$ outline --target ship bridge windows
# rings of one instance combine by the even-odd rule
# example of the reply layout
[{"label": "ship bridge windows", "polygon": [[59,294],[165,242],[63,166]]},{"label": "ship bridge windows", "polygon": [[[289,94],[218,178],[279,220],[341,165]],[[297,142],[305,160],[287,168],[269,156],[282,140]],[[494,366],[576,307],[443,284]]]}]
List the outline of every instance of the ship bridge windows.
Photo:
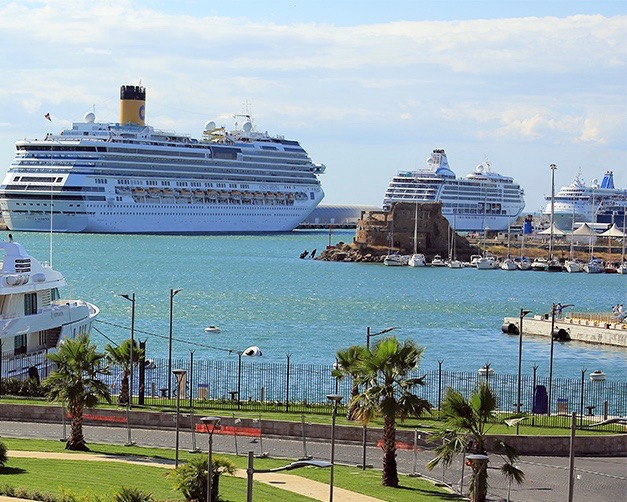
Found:
[{"label": "ship bridge windows", "polygon": [[25,293],[24,296],[24,315],[33,315],[37,313],[37,293]]}]

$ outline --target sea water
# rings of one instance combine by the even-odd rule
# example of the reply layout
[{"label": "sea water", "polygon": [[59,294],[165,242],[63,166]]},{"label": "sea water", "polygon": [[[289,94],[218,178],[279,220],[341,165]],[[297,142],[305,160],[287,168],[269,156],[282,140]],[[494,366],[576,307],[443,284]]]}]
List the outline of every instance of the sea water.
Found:
[{"label": "sea water", "polygon": [[[265,362],[284,361],[289,353],[293,363],[334,364],[336,351],[358,344],[365,344],[367,326],[375,333],[387,327],[399,327],[391,333],[401,339],[410,338],[426,348],[421,366],[425,370],[441,367],[449,371],[475,371],[488,362],[497,373],[517,374],[518,337],[501,333],[503,316],[518,316],[521,307],[539,315],[550,311],[552,302],[572,303],[576,311],[609,313],[613,304],[626,303],[627,277],[619,275],[600,275],[465,269],[386,267],[381,264],[338,263],[298,258],[305,249],[322,251],[328,243],[351,242],[353,231],[296,231],[288,234],[266,235],[194,236],[56,234],[52,236],[53,266],[65,275],[68,285],[62,296],[89,300],[101,309],[92,338],[102,350],[105,343],[117,343],[130,336],[132,304],[120,295],[135,293],[135,338],[146,341],[148,358],[167,358],[169,347],[170,290],[182,289],[172,299],[173,358],[188,359],[192,350],[196,359],[225,359],[253,345],[261,348]],[[554,344],[554,377],[578,378],[582,370],[602,369],[610,380],[627,381],[627,349],[572,342]],[[539,374],[548,374],[550,338],[525,336],[523,350],[523,374],[531,374],[536,364]],[[12,233],[37,260],[49,261],[51,237],[45,233]],[[221,333],[204,333],[205,326],[218,325]]]}]

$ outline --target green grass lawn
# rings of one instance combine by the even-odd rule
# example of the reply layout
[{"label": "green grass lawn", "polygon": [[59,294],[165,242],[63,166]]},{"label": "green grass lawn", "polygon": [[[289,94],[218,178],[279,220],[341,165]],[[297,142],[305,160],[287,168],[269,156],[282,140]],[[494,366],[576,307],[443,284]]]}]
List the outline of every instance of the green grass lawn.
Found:
[{"label": "green grass lawn", "polygon": [[[4,469],[0,469],[0,483],[36,491],[61,495],[69,490],[81,496],[96,495],[108,501],[122,486],[138,488],[150,492],[160,501],[183,501],[183,497],[173,490],[173,481],[164,476],[171,470],[165,468],[108,462],[86,462],[78,460],[61,460],[12,458],[9,454],[9,461]],[[355,467],[335,466],[335,486],[362,493],[390,502],[420,502],[453,500],[454,496],[423,479],[400,475],[401,488],[396,489],[381,486],[381,472],[374,470],[363,471]],[[168,449],[135,447],[131,448],[115,445],[89,444],[93,453],[139,457],[146,459],[165,459],[174,460],[175,451]],[[73,453],[64,449],[64,443],[57,441],[2,438],[9,450]],[[254,498],[256,502],[274,502],[278,500],[288,502],[312,500],[307,497],[300,496],[263,483],[254,482]],[[225,502],[237,502],[246,498],[246,480],[225,475],[220,478],[220,492]],[[292,474],[329,484],[329,469],[306,468],[293,471]],[[282,466],[289,462],[283,459],[255,459],[255,468],[264,469]],[[245,469],[247,457],[226,455],[238,468]],[[183,462],[193,455],[186,452],[179,452]]]}]

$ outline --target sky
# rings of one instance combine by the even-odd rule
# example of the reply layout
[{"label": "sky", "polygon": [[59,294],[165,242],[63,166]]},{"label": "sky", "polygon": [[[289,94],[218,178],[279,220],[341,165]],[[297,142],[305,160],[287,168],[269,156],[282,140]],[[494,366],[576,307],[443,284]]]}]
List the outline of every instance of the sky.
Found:
[{"label": "sky", "polygon": [[146,122],[159,129],[199,136],[207,120],[231,127],[235,116],[249,110],[257,129],[299,141],[315,162],[327,166],[321,179],[326,196],[322,204],[381,205],[389,179],[398,171],[422,168],[432,149],[445,148],[451,168],[462,177],[488,159],[494,171],[514,178],[525,189],[526,213],[541,210],[551,190],[550,164],[556,164],[555,187],[571,183],[578,171],[587,184],[612,169],[617,186],[627,188],[627,2],[617,1],[544,1],[284,0],[209,2],[194,0],[0,1],[0,175],[10,167],[17,139],[39,138],[83,120],[86,112],[94,111],[98,122],[119,122],[119,87],[126,84],[143,84],[147,89]]}]

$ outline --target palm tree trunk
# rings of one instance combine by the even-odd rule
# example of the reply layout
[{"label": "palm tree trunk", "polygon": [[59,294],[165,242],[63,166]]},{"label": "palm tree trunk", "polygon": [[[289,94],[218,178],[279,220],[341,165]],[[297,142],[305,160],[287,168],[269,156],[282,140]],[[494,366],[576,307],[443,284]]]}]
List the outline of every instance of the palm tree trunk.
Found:
[{"label": "palm tree trunk", "polygon": [[71,422],[71,431],[70,436],[67,440],[66,445],[66,449],[73,450],[84,451],[88,451],[84,437],[82,428],[83,420],[83,411],[82,406],[75,406],[70,408]]},{"label": "palm tree trunk", "polygon": [[118,405],[126,405],[129,400],[129,372],[125,371],[124,372],[122,379],[120,388],[120,392],[118,396]]},{"label": "palm tree trunk", "polygon": [[395,436],[396,429],[394,416],[386,416],[384,420],[383,461],[382,485],[387,486],[397,487],[399,483],[396,459]]},{"label": "palm tree trunk", "polygon": [[[357,404],[350,404],[348,408],[347,414],[346,416],[347,420],[353,421],[355,418],[354,416],[356,408],[357,408]],[[349,402],[352,403],[354,402],[354,397],[358,395],[359,394],[359,390],[358,386],[354,384],[351,388],[351,398]]]}]

